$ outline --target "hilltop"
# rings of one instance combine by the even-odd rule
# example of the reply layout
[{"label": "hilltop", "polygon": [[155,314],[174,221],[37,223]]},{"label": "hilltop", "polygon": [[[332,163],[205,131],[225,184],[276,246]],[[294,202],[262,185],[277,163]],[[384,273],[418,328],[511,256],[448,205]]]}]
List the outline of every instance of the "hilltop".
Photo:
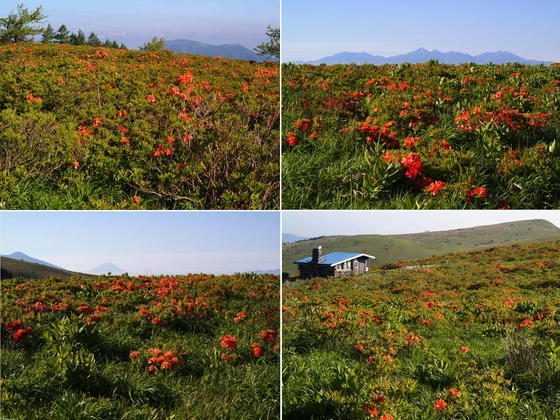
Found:
[{"label": "hilltop", "polygon": [[0,258],[1,274],[1,278],[4,279],[16,278],[35,279],[42,279],[50,277],[54,277],[62,279],[67,279],[78,276],[85,277],[94,277],[94,276],[87,274],[75,272],[49,265],[26,261],[3,256]]},{"label": "hilltop", "polygon": [[215,57],[225,57],[235,59],[240,59],[260,62],[268,60],[270,58],[260,56],[244,46],[237,44],[229,44],[215,45],[193,40],[181,39],[172,40],[166,41],[166,48],[167,48],[178,53],[184,53],[201,55]]},{"label": "hilltop", "polygon": [[5,257],[18,260],[22,260],[28,262],[40,264],[54,268],[61,269],[63,268],[42,260],[30,256],[22,252],[18,251],[10,254],[4,255],[0,255],[0,258],[5,258]]},{"label": "hilltop", "polygon": [[520,243],[531,243],[551,241],[560,239],[560,229],[546,220],[529,220],[469,228],[443,231],[393,235],[373,235],[329,236],[283,244],[283,272],[297,273],[297,265],[292,263],[297,260],[311,255],[311,247],[318,245],[322,245],[324,254],[336,251],[355,252],[365,252],[376,257],[375,261],[370,261],[370,265],[378,265],[445,254],[451,252],[461,252],[490,247],[510,245]]}]

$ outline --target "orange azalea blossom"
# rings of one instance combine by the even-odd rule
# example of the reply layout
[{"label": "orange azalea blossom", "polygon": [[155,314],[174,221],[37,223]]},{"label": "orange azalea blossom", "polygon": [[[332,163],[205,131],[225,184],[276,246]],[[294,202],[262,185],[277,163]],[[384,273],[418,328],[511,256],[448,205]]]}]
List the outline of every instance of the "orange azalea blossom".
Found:
[{"label": "orange azalea blossom", "polygon": [[228,335],[224,335],[226,336],[220,337],[222,347],[225,347],[231,350],[235,350],[237,346],[237,340],[235,337]]},{"label": "orange azalea blossom", "polygon": [[444,410],[446,406],[446,404],[444,400],[442,399],[440,399],[436,401],[434,407],[435,410]]},{"label": "orange azalea blossom", "polygon": [[294,146],[298,143],[297,139],[292,131],[288,133],[288,138],[286,141],[289,145],[293,147]]},{"label": "orange azalea blossom", "polygon": [[247,316],[245,311],[237,313],[237,315],[234,319],[234,322],[238,323],[245,319],[246,317]]},{"label": "orange azalea blossom", "polygon": [[253,348],[251,351],[251,355],[252,354],[256,357],[257,357],[261,356],[263,352],[259,344],[260,343],[254,343],[252,344]]},{"label": "orange azalea blossom", "polygon": [[274,330],[272,329],[268,329],[270,330],[264,330],[260,332],[260,338],[264,341],[270,343],[274,342],[276,338],[277,332]]},{"label": "orange azalea blossom", "polygon": [[377,417],[378,415],[378,411],[376,406],[375,406],[371,408],[365,407],[364,410],[365,413],[369,414],[370,417]]},{"label": "orange azalea blossom", "polygon": [[435,181],[428,185],[426,188],[433,196],[436,196],[439,192],[444,186],[445,185],[443,181]]},{"label": "orange azalea blossom", "polygon": [[19,329],[14,333],[13,337],[14,341],[18,341],[26,339],[31,333],[32,332],[32,328],[30,327],[28,327],[24,329]]}]

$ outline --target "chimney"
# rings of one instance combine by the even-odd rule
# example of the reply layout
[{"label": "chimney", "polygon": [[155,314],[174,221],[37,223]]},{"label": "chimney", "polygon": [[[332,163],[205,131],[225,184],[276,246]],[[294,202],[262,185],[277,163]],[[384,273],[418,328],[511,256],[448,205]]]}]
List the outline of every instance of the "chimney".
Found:
[{"label": "chimney", "polygon": [[315,263],[319,263],[321,260],[322,255],[321,254],[321,246],[315,246],[314,248],[313,246],[312,257],[312,262]]}]

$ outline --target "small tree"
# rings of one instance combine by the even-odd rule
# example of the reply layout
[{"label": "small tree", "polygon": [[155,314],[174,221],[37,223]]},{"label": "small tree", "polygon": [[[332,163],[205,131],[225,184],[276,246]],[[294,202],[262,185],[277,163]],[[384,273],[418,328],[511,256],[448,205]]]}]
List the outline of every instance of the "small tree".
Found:
[{"label": "small tree", "polygon": [[164,49],[166,42],[164,38],[162,37],[158,39],[157,37],[153,37],[151,42],[146,43],[141,46],[140,49],[142,51],[158,51]]},{"label": "small tree", "polygon": [[264,42],[258,45],[253,50],[258,54],[256,55],[272,57],[279,59],[280,57],[280,28],[274,28],[268,24],[266,34],[270,40],[268,42]]},{"label": "small tree", "polygon": [[127,48],[125,44],[121,42],[120,46],[119,47],[120,49],[127,50]]},{"label": "small tree", "polygon": [[75,45],[84,45],[86,44],[86,40],[85,35],[81,29],[79,29],[77,34],[72,33],[69,38],[70,44]]},{"label": "small tree", "polygon": [[43,30],[41,42],[44,43],[48,43],[53,42],[55,34],[54,30],[50,24],[48,24],[47,28]]},{"label": "small tree", "polygon": [[96,47],[101,46],[102,44],[100,40],[95,33],[91,32],[87,40],[87,45],[93,46]]},{"label": "small tree", "polygon": [[63,23],[63,26],[62,24],[54,35],[54,41],[61,44],[69,42],[69,38],[70,34],[66,26]]},{"label": "small tree", "polygon": [[33,36],[42,33],[43,29],[35,26],[48,17],[42,14],[42,6],[38,6],[32,13],[22,4],[18,4],[16,12],[11,11],[7,18],[0,18],[0,43],[13,42],[19,42],[26,41],[29,36]]}]

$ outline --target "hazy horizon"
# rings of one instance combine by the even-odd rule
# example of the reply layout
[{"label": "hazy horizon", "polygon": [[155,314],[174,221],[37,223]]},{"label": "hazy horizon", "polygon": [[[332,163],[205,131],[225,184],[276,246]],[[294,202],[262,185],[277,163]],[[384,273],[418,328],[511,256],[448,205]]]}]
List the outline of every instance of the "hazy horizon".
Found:
[{"label": "hazy horizon", "polygon": [[224,274],[262,270],[278,270],[280,266],[280,216],[274,212],[240,212],[218,211],[190,212],[124,212],[120,211],[100,212],[50,212],[7,211],[0,214],[1,233],[0,254],[6,255],[19,251],[33,257],[72,271],[86,272],[108,261],[132,275],[153,275],[162,274],[175,275],[193,273]]},{"label": "hazy horizon", "polygon": [[[412,50],[403,51],[396,54],[385,55],[376,53],[376,52],[352,50],[339,51],[323,56],[312,58],[296,60],[290,62],[311,62],[338,55],[339,54],[368,54],[372,56],[382,56],[385,58],[390,58],[415,52],[419,50],[424,50],[431,53],[435,51],[446,54],[451,53],[468,54],[473,57],[488,53],[511,53],[516,55],[523,59],[529,60],[548,61],[556,61],[554,60],[549,60],[530,58],[522,56],[511,51],[502,50],[488,51],[481,51],[477,53],[468,53],[464,51],[454,50],[441,50],[434,48],[419,47]],[[347,62],[342,62],[338,64],[347,64]],[[283,60],[284,64],[290,61]]]},{"label": "hazy horizon", "polygon": [[544,219],[560,228],[560,212],[553,210],[437,210],[378,210],[374,211],[364,210],[311,210],[302,212],[286,211],[282,213],[282,233],[306,237],[371,234],[390,235],[441,231],[481,226],[525,220]]},{"label": "hazy horizon", "polygon": [[[282,0],[282,62],[311,61],[342,52],[365,52],[386,57],[403,54],[422,48],[429,50],[454,51],[475,55],[486,52],[507,51],[526,59],[549,61],[560,61],[560,26],[556,23],[560,10],[560,3],[550,0],[537,0],[531,3],[499,0],[488,2],[481,0],[473,0],[467,8],[463,3],[440,0],[421,2],[406,0],[399,2],[386,2],[371,0],[355,0],[343,3],[332,0],[324,0],[319,8],[315,2],[300,2],[293,0]],[[523,22],[523,32],[518,29]]]},{"label": "hazy horizon", "polygon": [[[136,49],[155,36],[163,37],[167,40],[182,39],[189,39],[211,44],[240,44],[250,49],[267,39],[265,34],[267,25],[279,27],[279,0],[245,0],[241,3],[230,0],[210,0],[203,2],[191,0],[122,0],[118,2],[107,0],[99,0],[93,3],[87,2],[73,2],[69,8],[67,0],[46,0],[42,1],[23,2],[32,11],[39,5],[43,5],[43,14],[48,16],[43,25],[51,24],[55,31],[63,24],[72,32],[77,32],[79,28],[88,36],[90,32],[95,32],[102,41],[108,39],[123,43],[130,49]],[[18,6],[14,3],[0,3],[0,17],[6,16]]]}]

